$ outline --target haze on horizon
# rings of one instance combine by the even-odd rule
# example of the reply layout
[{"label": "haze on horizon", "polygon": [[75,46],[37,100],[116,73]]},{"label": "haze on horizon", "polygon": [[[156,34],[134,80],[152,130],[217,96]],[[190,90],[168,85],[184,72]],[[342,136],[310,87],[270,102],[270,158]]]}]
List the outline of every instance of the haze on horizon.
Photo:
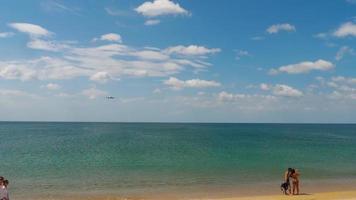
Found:
[{"label": "haze on horizon", "polygon": [[56,121],[205,122],[239,122],[356,123],[356,0],[324,1],[270,0],[264,1],[253,0],[223,1],[209,0],[201,1],[179,0],[112,0],[94,1],[36,0],[32,1],[4,0],[0,9],[0,121]]}]

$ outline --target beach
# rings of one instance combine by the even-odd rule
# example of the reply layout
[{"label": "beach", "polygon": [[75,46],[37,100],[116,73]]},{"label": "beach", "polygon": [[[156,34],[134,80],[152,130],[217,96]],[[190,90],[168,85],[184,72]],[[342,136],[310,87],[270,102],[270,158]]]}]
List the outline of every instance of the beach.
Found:
[{"label": "beach", "polygon": [[327,192],[315,193],[311,194],[307,193],[303,193],[299,195],[262,195],[237,197],[217,198],[206,197],[202,198],[175,198],[167,196],[156,198],[134,197],[122,197],[106,195],[71,195],[58,197],[48,196],[45,197],[27,198],[27,200],[46,200],[50,199],[55,200],[146,200],[155,200],[153,199],[160,200],[196,200],[356,200],[356,191],[355,190],[351,191]]},{"label": "beach", "polygon": [[197,187],[184,189],[180,188],[176,188],[170,191],[157,189],[140,193],[126,193],[120,190],[100,191],[79,191],[75,189],[59,192],[58,191],[49,193],[14,194],[14,199],[21,200],[95,200],[290,200],[356,200],[356,183],[354,180],[346,179],[340,179],[338,180],[310,181],[304,181],[301,186],[301,190],[300,195],[284,195],[275,187],[275,183],[267,183],[251,185],[242,185],[239,187],[226,186],[197,188]]}]

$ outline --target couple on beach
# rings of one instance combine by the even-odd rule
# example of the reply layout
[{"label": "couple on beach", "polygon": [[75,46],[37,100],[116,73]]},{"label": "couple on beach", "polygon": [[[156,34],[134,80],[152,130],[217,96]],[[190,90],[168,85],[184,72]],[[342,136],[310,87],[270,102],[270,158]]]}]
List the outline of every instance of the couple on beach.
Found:
[{"label": "couple on beach", "polygon": [[[297,169],[289,168],[288,168],[284,175],[284,183],[281,184],[281,188],[285,195],[291,195],[291,194],[295,195],[299,195],[299,176],[300,174]],[[291,189],[290,179],[292,179],[292,187]]]},{"label": "couple on beach", "polygon": [[0,176],[0,200],[9,200],[9,196],[7,188],[8,187],[9,181],[4,178],[5,177]]}]

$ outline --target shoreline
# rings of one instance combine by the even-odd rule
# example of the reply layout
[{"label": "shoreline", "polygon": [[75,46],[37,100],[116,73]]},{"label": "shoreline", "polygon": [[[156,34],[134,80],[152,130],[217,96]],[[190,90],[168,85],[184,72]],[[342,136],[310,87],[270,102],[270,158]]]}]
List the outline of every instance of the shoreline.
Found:
[{"label": "shoreline", "polygon": [[310,193],[302,193],[299,195],[285,195],[281,194],[277,195],[257,195],[238,197],[224,197],[220,198],[210,197],[183,198],[172,198],[168,196],[162,196],[158,198],[131,197],[124,197],[108,195],[73,195],[53,196],[49,195],[41,197],[33,197],[15,198],[19,200],[25,199],[28,200],[49,200],[47,199],[56,200],[290,200],[288,199],[295,200],[356,200],[356,188],[355,190],[343,191],[328,192]]},{"label": "shoreline", "polygon": [[23,200],[77,200],[159,200],[288,200],[286,199],[298,200],[356,200],[356,180],[339,180],[334,182],[324,181],[306,181],[301,188],[301,195],[283,195],[278,186],[274,183],[266,183],[253,186],[254,185],[245,185],[240,187],[232,186],[212,186],[201,188],[180,188],[176,190],[168,191],[156,189],[148,190],[144,192],[132,193],[119,192],[114,190],[108,191],[88,191],[84,192],[68,191],[53,191],[53,193],[41,193],[26,195],[22,193],[20,194],[10,193],[12,199]]}]

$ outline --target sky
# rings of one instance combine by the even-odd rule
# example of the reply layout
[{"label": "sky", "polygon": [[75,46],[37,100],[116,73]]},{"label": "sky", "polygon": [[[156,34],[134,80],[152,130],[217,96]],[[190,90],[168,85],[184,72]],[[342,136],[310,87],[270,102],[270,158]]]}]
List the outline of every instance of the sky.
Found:
[{"label": "sky", "polygon": [[356,0],[264,0],[203,0],[103,0],[99,1],[77,0],[35,0],[31,1],[3,0],[0,7],[0,121],[94,121],[117,122],[242,122],[291,123],[356,123]]}]

